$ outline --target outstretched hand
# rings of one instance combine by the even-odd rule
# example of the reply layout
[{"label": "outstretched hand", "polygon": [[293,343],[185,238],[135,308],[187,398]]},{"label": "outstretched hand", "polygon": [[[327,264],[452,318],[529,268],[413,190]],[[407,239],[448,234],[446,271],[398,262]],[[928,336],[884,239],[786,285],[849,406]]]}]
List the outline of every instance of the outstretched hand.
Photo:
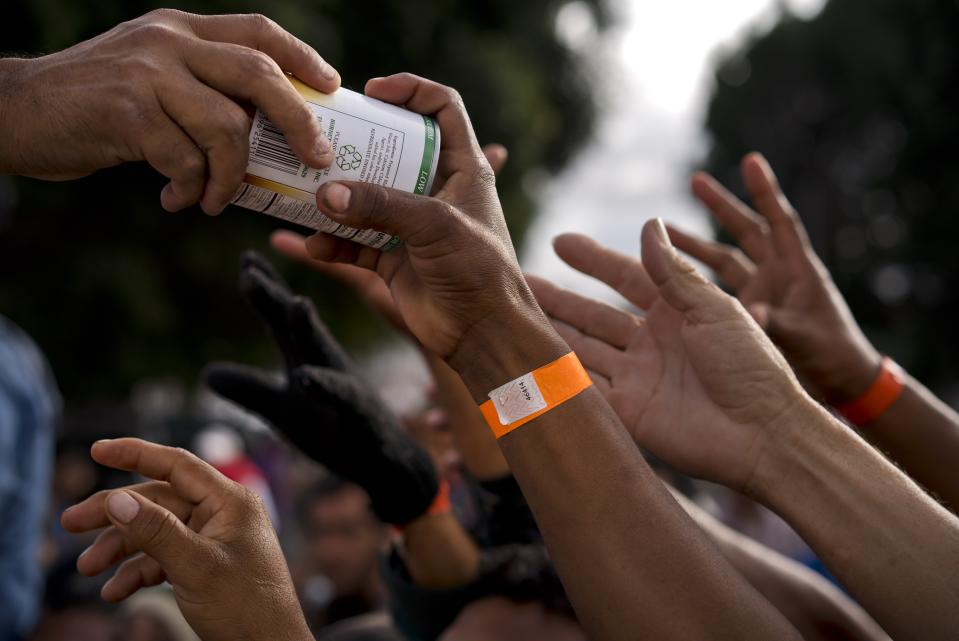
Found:
[{"label": "outstretched hand", "polygon": [[230,480],[193,455],[181,449],[162,446],[131,438],[95,442],[90,453],[97,463],[116,469],[135,472],[154,480],[115,490],[104,490],[65,511],[60,519],[66,531],[81,533],[104,528],[94,543],[77,559],[79,572],[93,577],[122,561],[114,576],[102,587],[102,597],[109,602],[121,601],[144,587],[170,582],[180,610],[195,632],[205,641],[265,640],[272,639],[297,640],[311,638],[285,560],[262,502],[253,492]]},{"label": "outstretched hand", "polygon": [[605,282],[646,313],[641,317],[559,288],[543,279],[528,277],[535,294],[562,337],[572,346],[598,386],[638,444],[685,472],[744,489],[778,424],[804,395],[783,357],[737,301],[726,295],[683,260],[670,243],[661,221],[649,221],[642,232],[642,261],[604,248],[583,235],[561,235],[554,246],[560,257],[576,269]]},{"label": "outstretched hand", "polygon": [[672,227],[668,231],[675,246],[713,269],[782,350],[812,393],[833,402],[844,402],[856,397],[868,388],[878,370],[881,357],[864,336],[825,267],[813,250],[801,221],[784,195],[768,162],[757,152],[742,159],[742,176],[758,213],[739,200],[709,175],[700,172],[692,179],[692,191],[736,242],[739,249],[692,236]]},{"label": "outstretched hand", "polygon": [[438,491],[438,479],[428,454],[418,447],[403,430],[395,417],[358,373],[352,362],[326,328],[308,299],[294,294],[266,260],[251,251],[244,256],[240,279],[241,291],[267,325],[284,358],[286,375],[281,379],[247,366],[219,363],[207,366],[205,381],[218,394],[259,415],[281,432],[301,451],[343,478],[355,482],[369,493],[373,510],[385,522],[404,525],[426,511]]}]

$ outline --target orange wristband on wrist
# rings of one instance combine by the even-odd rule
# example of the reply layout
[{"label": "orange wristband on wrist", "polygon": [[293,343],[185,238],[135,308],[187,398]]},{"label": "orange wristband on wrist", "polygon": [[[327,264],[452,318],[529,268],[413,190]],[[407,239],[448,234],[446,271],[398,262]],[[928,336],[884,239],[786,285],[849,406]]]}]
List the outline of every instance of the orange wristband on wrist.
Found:
[{"label": "orange wristband on wrist", "polygon": [[499,438],[567,401],[592,385],[591,379],[574,352],[571,352],[550,363],[489,392],[490,399],[480,405],[480,410],[495,436]]},{"label": "orange wristband on wrist", "polygon": [[850,402],[838,405],[834,409],[853,425],[860,426],[870,423],[879,418],[900,397],[903,387],[904,372],[893,360],[887,357],[883,357],[878,376],[869,388],[858,398]]},{"label": "orange wristband on wrist", "polygon": [[450,495],[450,489],[449,484],[445,478],[441,478],[440,481],[437,494],[433,501],[425,513],[426,515],[435,516],[449,513],[452,509]]},{"label": "orange wristband on wrist", "polygon": [[[414,520],[427,516],[437,516],[452,513],[452,506],[450,494],[450,487],[448,481],[444,478],[440,478],[437,493],[430,505],[422,515]],[[408,524],[393,524],[393,531],[398,534],[402,535]]]}]

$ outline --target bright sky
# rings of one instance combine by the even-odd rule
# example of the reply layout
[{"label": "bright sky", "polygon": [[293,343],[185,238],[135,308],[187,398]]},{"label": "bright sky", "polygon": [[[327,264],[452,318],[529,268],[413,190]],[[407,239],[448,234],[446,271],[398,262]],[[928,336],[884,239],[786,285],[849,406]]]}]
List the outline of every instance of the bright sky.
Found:
[{"label": "bright sky", "polygon": [[590,280],[575,274],[553,255],[549,241],[560,232],[582,231],[619,251],[637,253],[640,228],[649,217],[659,216],[695,232],[708,233],[707,220],[687,194],[688,174],[703,150],[702,117],[709,93],[714,54],[738,44],[751,33],[768,29],[775,21],[783,4],[802,17],[812,16],[823,6],[823,0],[749,0],[645,2],[641,0],[620,0],[614,5],[620,19],[614,29],[597,39],[587,8],[575,2],[562,10],[557,21],[557,31],[573,45],[589,53],[595,71],[604,81],[598,97],[605,109],[594,140],[563,173],[547,184],[533,187],[540,195],[540,214],[530,230],[521,253],[526,270],[545,275],[569,287],[601,296],[605,291]]}]

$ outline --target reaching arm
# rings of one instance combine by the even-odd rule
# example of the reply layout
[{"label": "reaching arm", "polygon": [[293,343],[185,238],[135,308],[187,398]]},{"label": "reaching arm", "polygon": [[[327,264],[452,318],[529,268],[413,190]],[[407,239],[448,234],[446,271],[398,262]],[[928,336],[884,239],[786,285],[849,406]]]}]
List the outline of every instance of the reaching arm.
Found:
[{"label": "reaching arm", "polygon": [[[625,312],[559,289],[545,281],[531,279],[541,303],[599,380],[602,389],[639,444],[685,472],[722,483],[754,495],[782,515],[802,535],[845,586],[892,637],[899,639],[946,638],[959,622],[953,606],[959,594],[959,584],[952,569],[959,560],[959,521],[920,490],[914,483],[804,393],[779,352],[738,302],[721,292],[678,256],[667,240],[660,242],[646,229],[643,236],[643,262],[611,251],[582,236],[562,236],[556,243],[557,252],[573,266],[613,286],[646,312],[642,321]],[[786,217],[775,224],[793,224]]]},{"label": "reaching arm", "polygon": [[[812,248],[798,216],[786,200],[768,163],[759,154],[751,154],[742,161],[743,178],[759,213],[749,208],[708,175],[700,174],[693,178],[692,190],[742,250],[697,238],[673,228],[669,232],[677,247],[713,268],[783,351],[813,395],[837,406],[857,398],[869,388],[878,374],[881,357],[862,332],[828,272]],[[954,474],[959,457],[959,416],[918,382],[907,375],[902,395],[878,419],[859,427],[861,435],[903,467],[905,471],[954,511],[959,505],[959,475]]]},{"label": "reaching arm", "polygon": [[104,528],[93,544],[76,560],[82,574],[97,575],[122,561],[115,574],[102,588],[102,598],[113,603],[127,598],[141,588],[168,582],[172,587],[181,612],[202,641],[312,641],[282,552],[263,504],[254,493],[233,482],[196,457],[180,449],[162,446],[135,439],[120,439],[95,442],[90,453],[97,463],[117,469],[139,473],[152,480],[125,488],[100,492],[65,511],[60,520],[67,531],[78,533]]},{"label": "reaching arm", "polygon": [[[675,638],[799,638],[788,622],[721,558],[657,480],[598,391],[590,388],[503,438],[500,444],[537,518],[557,568],[586,632],[594,639]],[[307,249],[318,260],[351,263],[374,270],[384,279],[408,328],[426,348],[442,358],[462,377],[475,401],[484,399],[489,391],[568,352],[570,347],[551,329],[521,276],[495,192],[493,175],[476,142],[458,96],[449,89],[404,74],[368,83],[369,94],[423,112],[435,112],[443,132],[440,173],[445,179],[435,198],[412,195],[365,183],[327,183],[318,194],[318,205],[331,219],[352,226],[389,232],[403,239],[404,247],[384,254],[322,233],[307,239]],[[642,508],[623,510],[623,504]],[[637,536],[646,544],[634,546]]]},{"label": "reaching arm", "polygon": [[805,641],[835,641],[839,640],[878,641],[889,641],[889,637],[882,630],[862,608],[820,575],[726,526],[680,493],[670,488],[672,494],[708,536],[734,568],[741,574],[792,623]]},{"label": "reaching arm", "polygon": [[414,583],[420,587],[437,590],[461,587],[469,584],[475,579],[479,571],[480,553],[479,549],[450,511],[443,514],[421,516],[403,529],[403,536],[405,549],[404,560]]}]

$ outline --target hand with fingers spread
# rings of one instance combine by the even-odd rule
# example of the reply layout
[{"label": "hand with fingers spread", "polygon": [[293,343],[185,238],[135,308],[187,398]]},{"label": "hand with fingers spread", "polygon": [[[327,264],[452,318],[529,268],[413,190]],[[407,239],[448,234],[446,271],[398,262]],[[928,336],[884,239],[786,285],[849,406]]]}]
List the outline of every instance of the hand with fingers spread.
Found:
[{"label": "hand with fingers spread", "polygon": [[[730,638],[796,638],[789,625],[719,558],[662,487],[637,452],[623,447],[629,437],[601,395],[591,386],[499,439],[498,443],[530,505],[578,615],[590,638],[606,640],[647,637],[661,639],[706,637],[706,630],[724,629]],[[365,91],[372,97],[435,116],[443,132],[435,196],[417,196],[366,183],[330,182],[317,191],[318,207],[335,221],[351,227],[381,231],[399,237],[404,244],[386,253],[321,233],[308,239],[304,247],[313,259],[329,263],[347,263],[373,271],[385,284],[405,327],[422,345],[456,371],[476,403],[503,384],[567,355],[571,349],[549,324],[520,271],[494,187],[494,174],[475,138],[461,100],[453,90],[407,74],[369,81]],[[617,509],[624,502],[644,506],[635,511]],[[648,614],[683,611],[681,624],[673,616]],[[638,538],[648,541],[642,548],[625,543]],[[711,607],[702,608],[703,599],[715,601]]]},{"label": "hand with fingers spread", "polygon": [[683,471],[744,490],[780,514],[802,535],[831,571],[894,639],[947,638],[957,623],[954,605],[959,589],[950,565],[959,562],[959,522],[892,464],[824,410],[800,386],[784,358],[738,301],[720,291],[678,256],[660,222],[650,222],[642,232],[642,261],[609,250],[580,235],[560,236],[554,247],[569,265],[610,285],[645,313],[641,317],[558,288],[546,281],[529,277],[535,293],[559,331],[577,353],[637,443]]},{"label": "hand with fingers spread", "polygon": [[528,276],[535,295],[559,332],[579,356],[593,380],[638,443],[684,471],[742,489],[747,485],[770,435],[805,395],[783,358],[739,304],[718,289],[679,257],[671,246],[662,223],[656,219],[644,227],[642,237],[642,261],[613,252],[580,235],[562,235],[555,242],[556,253],[571,266],[614,287],[645,313],[644,318],[559,288],[544,279]]},{"label": "hand with fingers spread", "polygon": [[339,88],[340,76],[312,48],[260,15],[201,16],[163,8],[120,25],[106,33],[58,53],[31,59],[0,59],[0,118],[4,124],[4,135],[0,141],[0,171],[54,180],[79,177],[124,162],[145,161],[170,180],[161,193],[161,206],[172,212],[199,202],[207,214],[219,213],[234,195],[246,173],[250,119],[244,105],[256,105],[285,133],[296,155],[309,166],[327,167],[332,160],[332,149],[307,104],[294,89],[284,72],[291,73],[320,91],[331,92]]},{"label": "hand with fingers spread", "polygon": [[300,450],[338,475],[363,487],[369,495],[374,512],[385,522],[403,525],[424,514],[436,496],[439,488],[437,476],[429,455],[413,442],[375,392],[359,375],[351,361],[319,318],[311,302],[293,293],[269,263],[259,255],[249,251],[244,257],[240,278],[241,291],[265,323],[282,353],[285,364],[285,380],[278,380],[256,369],[235,364],[213,364],[206,369],[205,380],[213,391],[259,415],[281,432]]},{"label": "hand with fingers spread", "polygon": [[109,602],[121,601],[140,589],[167,581],[172,585],[178,605],[187,621],[204,641],[268,640],[299,641],[311,640],[282,552],[260,498],[188,452],[129,438],[96,442],[91,451],[93,459],[103,466],[139,473],[153,481],[98,493],[65,511],[60,519],[65,530],[76,533],[106,528],[76,562],[82,574],[97,575],[123,560],[114,576],[103,586],[102,597]]},{"label": "hand with fingers spread", "polygon": [[[800,220],[780,190],[769,164],[757,153],[744,158],[741,170],[758,215],[706,174],[697,174],[692,183],[693,191],[743,251],[691,236],[674,228],[669,231],[675,246],[714,269],[782,350],[811,393],[837,406],[858,399],[876,382],[882,358],[861,331],[827,271],[811,247]],[[959,457],[959,415],[910,376],[901,374],[902,390],[886,409],[864,421],[862,434],[901,465],[905,470],[954,511],[959,507],[959,482],[953,470]]]},{"label": "hand with fingers spread", "polygon": [[864,336],[826,269],[812,249],[799,217],[783,194],[769,165],[761,155],[754,153],[743,158],[742,175],[757,212],[749,208],[707,174],[697,174],[692,181],[692,193],[707,207],[721,227],[735,239],[740,249],[695,237],[673,228],[668,231],[675,246],[712,268],[783,351],[802,379],[814,394],[832,402],[844,402],[855,398],[869,387],[878,371],[881,357]]}]

